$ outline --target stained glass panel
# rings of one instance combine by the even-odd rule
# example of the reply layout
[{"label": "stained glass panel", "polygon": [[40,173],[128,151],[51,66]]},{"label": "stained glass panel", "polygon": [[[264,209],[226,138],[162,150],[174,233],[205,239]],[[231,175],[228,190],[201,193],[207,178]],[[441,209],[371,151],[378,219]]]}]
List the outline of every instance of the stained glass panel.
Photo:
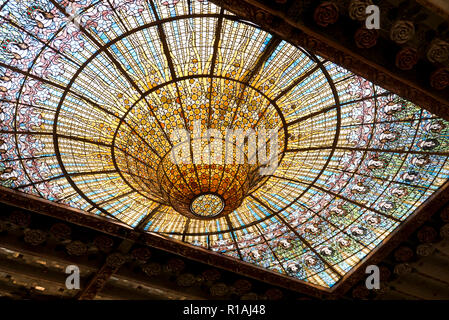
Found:
[{"label": "stained glass panel", "polygon": [[[449,123],[335,64],[280,39],[205,0],[75,0],[10,0],[1,2],[0,31],[0,185],[120,221],[126,224],[217,252],[314,285],[332,287],[357,266],[448,180],[449,174]],[[260,153],[250,148],[250,141],[274,141],[267,131],[272,133],[279,150],[276,169],[267,174],[261,174]],[[191,162],[178,163],[169,157],[185,149]],[[229,153],[227,147],[241,155],[242,163],[229,163],[224,160]],[[181,132],[187,132],[187,144],[174,145]],[[211,152],[212,146],[223,148],[223,152]],[[232,142],[225,139],[232,129]],[[206,133],[210,139],[206,144],[202,138]]]}]

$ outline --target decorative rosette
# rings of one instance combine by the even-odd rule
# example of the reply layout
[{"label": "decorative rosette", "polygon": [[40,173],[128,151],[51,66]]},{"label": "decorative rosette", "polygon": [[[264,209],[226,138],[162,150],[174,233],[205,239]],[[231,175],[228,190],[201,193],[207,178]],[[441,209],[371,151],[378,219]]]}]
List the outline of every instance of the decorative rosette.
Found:
[{"label": "decorative rosette", "polygon": [[40,230],[32,230],[28,229],[30,230],[26,230],[24,234],[24,240],[25,242],[34,246],[40,245],[41,244],[45,242],[47,235],[44,231]]},{"label": "decorative rosette", "polygon": [[370,0],[351,0],[348,10],[349,11],[349,15],[352,20],[363,21],[367,19],[366,8],[374,3]]},{"label": "decorative rosette", "polygon": [[437,231],[433,228],[429,226],[425,226],[419,230],[417,234],[418,240],[422,243],[431,243],[436,241],[438,237],[438,235]]},{"label": "decorative rosette", "polygon": [[145,263],[151,256],[151,252],[148,248],[140,247],[142,248],[137,248],[132,251],[132,255],[133,257],[134,258],[140,262],[141,262]]},{"label": "decorative rosette", "polygon": [[379,36],[378,31],[374,29],[371,29],[362,28],[358,29],[355,35],[355,40],[357,47],[362,48],[369,48],[373,47],[377,44],[377,40]]},{"label": "decorative rosette", "polygon": [[153,262],[154,263],[150,263],[143,266],[142,269],[147,275],[151,277],[160,275],[162,271],[162,267],[161,264]]},{"label": "decorative rosette", "polygon": [[253,292],[251,292],[246,294],[241,297],[241,300],[258,300],[259,298],[257,294]]},{"label": "decorative rosette", "polygon": [[29,226],[31,222],[31,215],[28,213],[21,211],[15,211],[13,212],[12,212],[9,218],[10,222],[15,225],[24,228]]},{"label": "decorative rosette", "polygon": [[172,259],[170,259],[164,267],[166,272],[174,274],[178,274],[185,268],[185,264],[183,260],[176,258]]},{"label": "decorative rosette", "polygon": [[449,85],[449,68],[441,68],[432,73],[430,80],[430,83],[432,87],[438,90],[442,90],[448,87]]},{"label": "decorative rosette", "polygon": [[283,297],[283,293],[281,290],[274,288],[270,289],[269,289],[265,292],[265,296],[266,296],[268,300],[281,300]]},{"label": "decorative rosette", "polygon": [[414,254],[413,250],[412,249],[408,247],[402,246],[395,251],[394,256],[397,262],[407,262],[411,260],[413,258]]},{"label": "decorative rosette", "polygon": [[87,249],[88,251],[87,245],[80,241],[74,241],[70,243],[66,246],[66,247],[68,254],[76,256],[81,256],[87,253]]},{"label": "decorative rosette", "polygon": [[430,62],[435,63],[442,63],[449,59],[449,43],[445,41],[438,39],[437,39],[433,41],[432,42],[427,52],[427,57]]},{"label": "decorative rosette", "polygon": [[240,279],[235,282],[233,286],[234,290],[237,295],[242,295],[247,293],[251,291],[252,285],[249,281],[244,279]]},{"label": "decorative rosette", "polygon": [[106,259],[106,265],[112,268],[118,268],[122,266],[126,261],[126,257],[123,254],[119,253],[112,253],[114,254],[110,254]]},{"label": "decorative rosette", "polygon": [[101,251],[105,252],[109,252],[112,250],[114,243],[114,241],[109,237],[103,235],[96,237],[94,240],[94,245]]},{"label": "decorative rosette", "polygon": [[390,39],[398,44],[404,44],[409,41],[414,37],[415,33],[415,27],[412,21],[399,20],[394,23],[390,31]]},{"label": "decorative rosette", "polygon": [[53,225],[52,225],[50,229],[50,233],[56,238],[59,240],[65,240],[70,238],[71,234],[71,228],[67,225],[63,223],[57,223]]},{"label": "decorative rosette", "polygon": [[440,236],[445,239],[449,238],[449,224],[445,224],[440,230]]},{"label": "decorative rosette", "polygon": [[435,250],[435,248],[430,244],[422,244],[418,246],[416,250],[417,254],[418,255],[423,257],[430,256]]},{"label": "decorative rosette", "polygon": [[326,1],[322,3],[315,9],[314,16],[314,20],[316,24],[323,27],[327,27],[328,25],[336,23],[339,17],[339,11],[338,6],[334,3],[330,1]]},{"label": "decorative rosette", "polygon": [[213,296],[222,297],[228,294],[229,290],[228,286],[226,284],[222,283],[215,283],[210,289],[211,295]]},{"label": "decorative rosette", "polygon": [[189,287],[193,286],[196,282],[196,278],[193,274],[189,273],[184,273],[186,274],[181,274],[177,279],[177,284],[182,287]]},{"label": "decorative rosette", "polygon": [[203,272],[202,275],[205,281],[213,282],[218,280],[221,278],[221,274],[218,270],[214,269],[208,269]]},{"label": "decorative rosette", "polygon": [[400,69],[405,71],[407,70],[411,70],[417,63],[419,59],[418,53],[416,49],[410,48],[403,48],[397,53],[396,58],[395,65]]},{"label": "decorative rosette", "polygon": [[404,263],[396,265],[394,269],[394,273],[398,275],[402,275],[410,273],[413,271],[412,267],[406,263]]},{"label": "decorative rosette", "polygon": [[444,222],[449,223],[449,209],[446,209],[444,210],[440,213],[441,220],[442,219]]}]

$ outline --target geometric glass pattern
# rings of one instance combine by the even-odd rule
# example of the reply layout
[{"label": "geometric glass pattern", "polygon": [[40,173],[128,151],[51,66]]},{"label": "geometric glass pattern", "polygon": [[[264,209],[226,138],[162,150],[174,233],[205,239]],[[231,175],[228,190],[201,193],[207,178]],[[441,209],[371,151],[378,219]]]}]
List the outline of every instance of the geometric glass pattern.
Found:
[{"label": "geometric glass pattern", "polygon": [[219,196],[212,194],[207,193],[200,195],[194,199],[191,205],[192,214],[193,213],[199,216],[214,217],[221,213],[223,209],[224,205],[223,200]]},{"label": "geometric glass pattern", "polygon": [[[331,288],[357,266],[448,180],[449,174],[449,123],[333,63],[280,39],[206,0],[24,0],[1,0],[0,5],[0,185],[122,222],[130,226],[217,252],[317,286]],[[229,128],[277,130],[280,149],[277,169],[268,176],[257,175],[253,164],[225,165],[206,163],[195,165],[175,165],[165,157],[172,148],[170,135],[173,130],[183,128],[193,133],[195,122],[221,132]],[[203,150],[202,143],[192,139],[189,144],[190,150]]]}]

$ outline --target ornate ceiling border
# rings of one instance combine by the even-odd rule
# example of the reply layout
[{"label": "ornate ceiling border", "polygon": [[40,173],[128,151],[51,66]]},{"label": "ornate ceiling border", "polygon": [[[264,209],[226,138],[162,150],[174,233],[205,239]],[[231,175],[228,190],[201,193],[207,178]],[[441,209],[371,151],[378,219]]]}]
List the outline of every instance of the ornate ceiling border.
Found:
[{"label": "ornate ceiling border", "polygon": [[405,221],[402,227],[395,231],[375,250],[368,255],[359,266],[349,273],[333,287],[328,289],[288,277],[217,253],[152,233],[137,230],[113,220],[56,203],[4,187],[0,187],[0,202],[23,209],[95,230],[117,237],[152,247],[196,261],[200,262],[277,286],[318,298],[336,298],[342,296],[355,284],[362,279],[365,274],[366,266],[379,263],[393,251],[400,243],[406,239],[431,216],[449,202],[449,180],[433,195],[411,216]]}]

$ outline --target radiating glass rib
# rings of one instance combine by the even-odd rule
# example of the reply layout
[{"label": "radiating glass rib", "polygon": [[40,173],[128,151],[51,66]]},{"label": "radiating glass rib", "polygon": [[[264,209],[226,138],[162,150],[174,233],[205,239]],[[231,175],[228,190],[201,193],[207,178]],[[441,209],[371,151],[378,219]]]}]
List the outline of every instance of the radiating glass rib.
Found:
[{"label": "radiating glass rib", "polygon": [[[112,198],[106,200],[98,203],[99,206],[104,205],[108,203],[116,201],[121,199],[127,197],[136,192],[137,191],[132,190],[128,192],[127,192]],[[93,207],[85,211],[89,212],[91,211],[96,208]]]},{"label": "radiating glass rib", "polygon": [[226,222],[230,231],[233,242],[236,250],[241,260],[243,260],[243,258],[237,241],[235,236],[234,229],[233,225],[228,216],[226,216]]},{"label": "radiating glass rib", "polygon": [[190,223],[191,219],[189,218],[188,218],[184,227],[183,235],[182,238],[182,242],[185,242],[186,234],[189,228]]},{"label": "radiating glass rib", "polygon": [[159,211],[162,206],[160,205],[159,205],[153,209],[150,213],[148,213],[146,217],[140,221],[138,225],[134,228],[137,230],[143,230],[155,214]]}]

